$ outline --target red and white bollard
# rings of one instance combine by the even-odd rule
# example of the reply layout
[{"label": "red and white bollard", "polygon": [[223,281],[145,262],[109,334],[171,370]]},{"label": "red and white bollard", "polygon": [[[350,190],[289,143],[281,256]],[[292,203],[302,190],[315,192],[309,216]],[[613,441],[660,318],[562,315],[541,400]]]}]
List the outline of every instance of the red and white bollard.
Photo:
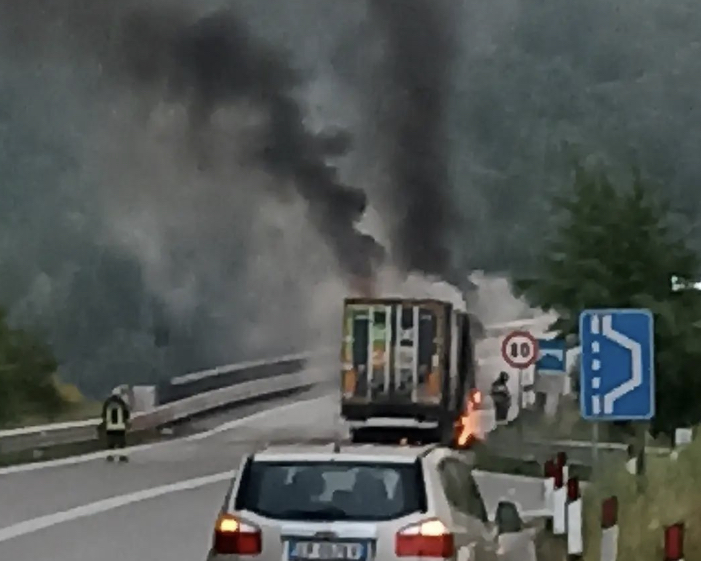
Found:
[{"label": "red and white bollard", "polygon": [[553,496],[554,490],[556,466],[554,460],[546,460],[544,467],[544,475],[543,490],[544,502],[546,510],[549,514],[548,518],[546,520],[546,526],[549,531],[552,531],[552,520],[554,508]]},{"label": "red and white bollard", "polygon": [[583,554],[583,533],[582,500],[579,486],[579,482],[576,477],[572,477],[567,482],[567,495],[566,516],[567,538],[567,550],[568,560],[578,560],[582,558]]},{"label": "red and white bollard", "polygon": [[664,554],[664,561],[684,561],[684,555],[683,551],[684,547],[684,523],[681,522],[665,528]]},{"label": "red and white bollard", "polygon": [[566,452],[558,452],[556,456],[556,464],[562,468],[564,481],[569,481],[569,473],[568,458]]},{"label": "red and white bollard", "polygon": [[564,484],[564,466],[557,460],[555,464],[554,479],[553,502],[553,535],[562,536],[566,535],[566,516],[567,490]]},{"label": "red and white bollard", "polygon": [[617,497],[613,496],[606,499],[602,502],[601,527],[602,531],[601,536],[600,561],[616,561],[618,548],[618,537],[619,533],[618,520],[618,504]]}]

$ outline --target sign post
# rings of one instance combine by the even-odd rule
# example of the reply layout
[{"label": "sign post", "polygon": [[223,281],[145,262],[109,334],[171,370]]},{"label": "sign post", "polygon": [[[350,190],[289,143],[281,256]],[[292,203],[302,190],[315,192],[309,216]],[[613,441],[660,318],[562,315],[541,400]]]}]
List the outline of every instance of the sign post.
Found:
[{"label": "sign post", "polygon": [[546,412],[549,411],[551,416],[557,408],[550,404],[550,400],[557,396],[557,400],[565,393],[567,377],[566,358],[567,344],[565,340],[561,338],[556,338],[552,339],[538,339],[538,359],[536,363],[536,371],[540,389],[545,395],[545,401],[544,408]]},{"label": "sign post", "polygon": [[[611,421],[639,421],[637,449],[639,485],[643,485],[645,444],[640,435],[655,414],[654,347],[654,320],[651,311],[643,309],[596,309],[583,311],[580,316],[581,364],[580,369],[580,410],[583,418],[592,422]],[[598,427],[591,440],[598,437]]]},{"label": "sign post", "polygon": [[[523,370],[533,365],[538,358],[538,342],[536,338],[527,331],[513,331],[506,336],[502,343],[502,357],[507,364],[513,368],[518,369],[518,414],[520,415],[523,409]],[[518,422],[518,430],[521,443],[522,441],[523,422]]]}]

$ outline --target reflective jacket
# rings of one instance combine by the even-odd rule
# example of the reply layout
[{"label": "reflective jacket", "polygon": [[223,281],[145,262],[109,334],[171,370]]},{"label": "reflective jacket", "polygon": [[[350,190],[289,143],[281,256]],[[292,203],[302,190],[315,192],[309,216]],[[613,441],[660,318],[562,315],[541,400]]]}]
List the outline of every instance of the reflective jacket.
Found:
[{"label": "reflective jacket", "polygon": [[106,400],[103,406],[102,418],[107,432],[118,431],[126,431],[130,416],[129,408],[125,401],[119,396],[113,395]]}]

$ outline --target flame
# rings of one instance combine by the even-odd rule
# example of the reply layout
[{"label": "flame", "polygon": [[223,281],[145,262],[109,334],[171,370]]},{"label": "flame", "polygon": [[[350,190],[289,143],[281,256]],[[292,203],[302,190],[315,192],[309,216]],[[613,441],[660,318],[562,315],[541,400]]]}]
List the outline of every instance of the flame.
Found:
[{"label": "flame", "polygon": [[469,406],[467,406],[456,424],[457,434],[457,445],[460,447],[465,447],[478,438],[479,428],[476,424],[478,422],[477,415],[469,415]]},{"label": "flame", "polygon": [[459,424],[459,433],[457,441],[458,446],[462,447],[467,445],[470,440],[470,437],[474,435],[471,416],[464,414],[460,417],[458,424]]}]

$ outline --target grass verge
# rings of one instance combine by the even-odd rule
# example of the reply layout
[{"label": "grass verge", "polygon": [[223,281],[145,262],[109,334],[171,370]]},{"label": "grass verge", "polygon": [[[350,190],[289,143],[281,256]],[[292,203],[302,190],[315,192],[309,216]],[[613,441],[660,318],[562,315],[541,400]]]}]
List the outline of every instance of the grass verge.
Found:
[{"label": "grass verge", "polygon": [[680,452],[677,461],[667,457],[647,457],[647,469],[642,492],[638,491],[636,477],[629,474],[623,465],[602,474],[585,494],[585,561],[599,561],[601,501],[607,497],[614,495],[618,497],[620,531],[618,561],[658,561],[663,558],[664,527],[679,522],[684,522],[686,526],[685,561],[701,561],[701,462],[701,440],[697,438],[693,443]]}]

